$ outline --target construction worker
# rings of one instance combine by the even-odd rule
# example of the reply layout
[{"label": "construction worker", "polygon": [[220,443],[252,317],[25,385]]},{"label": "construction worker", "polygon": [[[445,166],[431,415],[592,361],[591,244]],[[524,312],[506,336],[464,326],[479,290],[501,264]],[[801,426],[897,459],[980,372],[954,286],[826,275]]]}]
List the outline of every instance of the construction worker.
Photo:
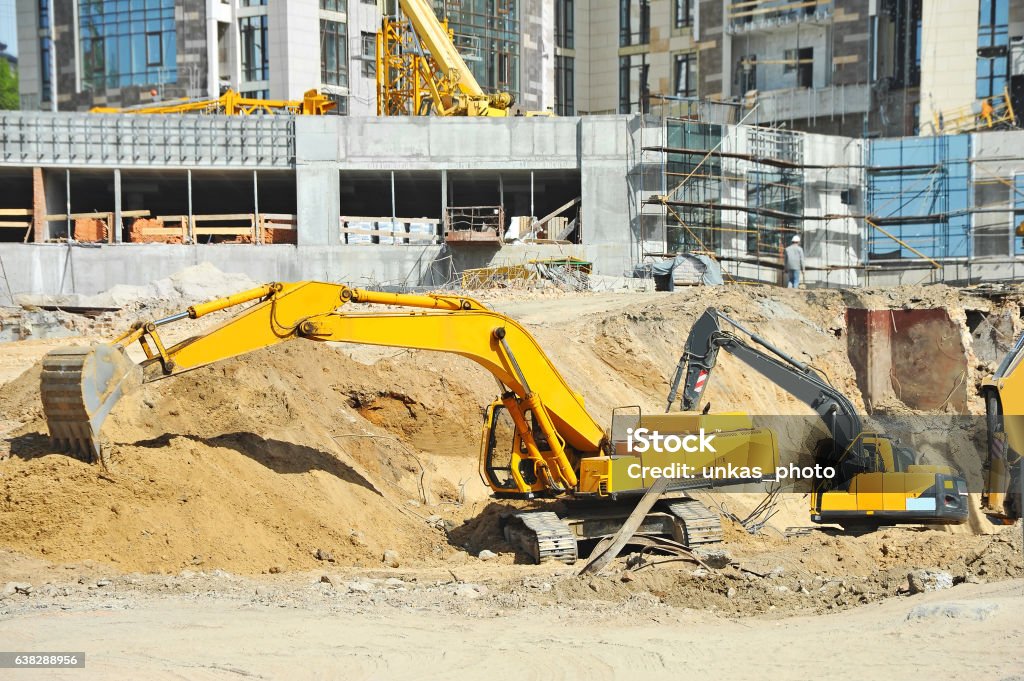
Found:
[{"label": "construction worker", "polygon": [[794,235],[791,240],[791,244],[784,249],[784,265],[786,288],[799,288],[801,275],[804,269],[804,251],[800,245],[801,239],[799,235]]}]

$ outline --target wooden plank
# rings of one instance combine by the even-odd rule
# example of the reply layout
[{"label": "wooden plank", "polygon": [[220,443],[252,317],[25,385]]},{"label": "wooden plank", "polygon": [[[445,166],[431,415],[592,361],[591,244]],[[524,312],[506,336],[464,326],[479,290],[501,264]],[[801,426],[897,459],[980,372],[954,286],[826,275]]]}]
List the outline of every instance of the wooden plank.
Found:
[{"label": "wooden plank", "polygon": [[[379,216],[375,217],[365,216],[347,216],[343,215],[340,219],[341,223],[352,222],[372,222],[376,223],[381,222],[390,223],[392,219],[390,216]],[[409,222],[422,223],[427,223],[435,225],[440,224],[440,220],[431,218],[421,218],[399,217],[394,218],[395,223],[405,223]]]},{"label": "wooden plank", "polygon": [[372,230],[349,228],[343,228],[341,233],[350,234],[366,235],[375,236],[393,236],[401,238],[405,238],[410,234],[416,234],[424,236],[422,233],[411,233],[403,231],[379,230]]},{"label": "wooden plank", "polygon": [[616,558],[621,550],[629,541],[642,524],[644,519],[667,488],[670,479],[667,475],[658,478],[642,497],[640,501],[614,536],[608,548],[591,556],[577,574],[593,573],[597,574]]},{"label": "wooden plank", "polygon": [[0,208],[0,216],[27,216],[31,217],[33,215],[33,211],[31,209],[9,208]]},{"label": "wooden plank", "polygon": [[193,215],[193,219],[197,222],[225,221],[236,220],[246,220],[252,222],[254,218],[254,214],[249,213],[247,214],[219,214],[197,215]]},{"label": "wooden plank", "polygon": [[249,227],[232,227],[222,226],[200,227],[196,226],[195,231],[196,235],[251,235],[253,230]]},{"label": "wooden plank", "polygon": [[27,228],[31,226],[31,221],[20,222],[12,221],[0,221],[0,227],[11,228]]}]

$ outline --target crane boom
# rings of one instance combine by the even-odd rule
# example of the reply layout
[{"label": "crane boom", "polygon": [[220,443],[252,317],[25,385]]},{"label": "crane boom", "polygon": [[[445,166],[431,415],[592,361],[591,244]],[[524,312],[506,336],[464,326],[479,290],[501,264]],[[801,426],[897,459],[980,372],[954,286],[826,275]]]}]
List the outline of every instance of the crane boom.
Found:
[{"label": "crane boom", "polygon": [[400,0],[401,9],[409,20],[414,30],[442,70],[445,76],[451,80],[464,94],[474,97],[487,97],[476,80],[467,64],[449,37],[448,32],[439,20],[427,0]]}]

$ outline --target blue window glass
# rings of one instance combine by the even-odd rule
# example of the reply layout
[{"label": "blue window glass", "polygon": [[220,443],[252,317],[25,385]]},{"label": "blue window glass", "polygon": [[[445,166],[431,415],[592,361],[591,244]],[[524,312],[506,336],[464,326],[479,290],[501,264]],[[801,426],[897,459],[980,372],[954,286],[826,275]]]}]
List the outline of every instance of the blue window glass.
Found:
[{"label": "blue window glass", "polygon": [[980,0],[979,5],[978,38],[978,55],[976,89],[976,97],[980,99],[1001,95],[1006,84],[1008,59],[1008,44],[1009,0]]},{"label": "blue window glass", "polygon": [[174,0],[79,0],[80,55],[84,85],[94,90],[135,85],[154,85],[177,82],[176,33],[174,18]]}]

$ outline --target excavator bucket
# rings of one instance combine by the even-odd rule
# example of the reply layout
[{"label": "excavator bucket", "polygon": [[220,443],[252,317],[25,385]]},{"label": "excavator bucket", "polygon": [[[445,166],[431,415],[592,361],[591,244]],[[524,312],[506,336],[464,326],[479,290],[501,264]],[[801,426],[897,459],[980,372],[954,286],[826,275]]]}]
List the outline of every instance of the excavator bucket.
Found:
[{"label": "excavator bucket", "polygon": [[141,383],[141,371],[127,356],[121,346],[100,344],[87,347],[66,347],[51,351],[44,357],[41,378],[41,396],[50,435],[57,447],[70,453],[82,456],[91,461],[99,460],[101,453],[99,435],[102,424],[114,405],[122,396]]}]

